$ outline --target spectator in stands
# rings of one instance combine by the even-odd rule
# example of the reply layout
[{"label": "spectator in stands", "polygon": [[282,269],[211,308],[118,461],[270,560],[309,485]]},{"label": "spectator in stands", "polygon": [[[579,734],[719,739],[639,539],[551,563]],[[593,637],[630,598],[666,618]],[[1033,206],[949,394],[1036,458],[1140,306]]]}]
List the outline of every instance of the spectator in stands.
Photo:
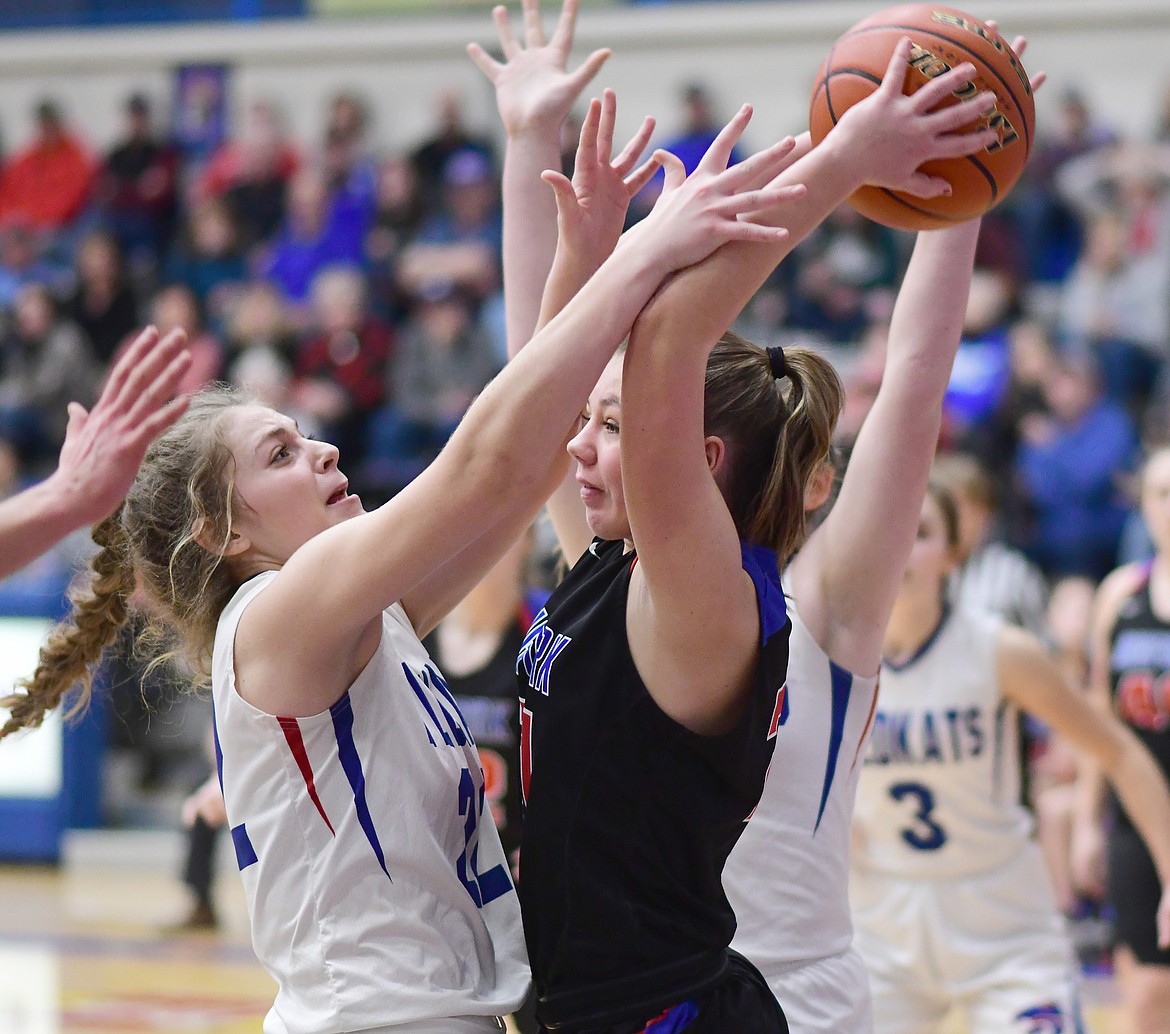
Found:
[{"label": "spectator in stands", "polygon": [[35,230],[51,234],[67,229],[79,218],[90,200],[96,169],[94,159],[81,139],[66,127],[61,110],[55,101],[44,99],[35,106],[36,132],[31,143],[11,157],[0,169],[0,220],[13,216],[25,218]]},{"label": "spectator in stands", "polygon": [[46,286],[56,295],[67,290],[73,279],[72,270],[64,264],[45,254],[40,236],[24,216],[13,215],[0,222],[0,308],[11,309],[20,291],[27,285],[36,284]]},{"label": "spectator in stands", "polygon": [[225,376],[229,382],[246,388],[266,404],[283,412],[293,407],[288,395],[292,379],[293,366],[300,344],[290,313],[278,289],[272,284],[262,281],[253,281],[247,285],[233,303],[225,328],[226,362]]},{"label": "spectator in stands", "polygon": [[436,127],[432,135],[427,138],[410,153],[410,162],[417,176],[423,207],[429,214],[441,207],[445,172],[449,160],[460,151],[474,151],[484,158],[493,175],[497,164],[494,146],[487,136],[474,133],[466,124],[461,97],[456,89],[444,88],[436,95]]},{"label": "spectator in stands", "polygon": [[502,235],[499,189],[487,158],[478,150],[464,149],[450,158],[443,172],[442,208],[425,221],[412,242],[403,250],[399,267],[399,285],[407,293],[419,295],[433,282],[456,283],[480,301],[499,290]]},{"label": "spectator in stands", "polygon": [[398,266],[402,250],[417,232],[423,217],[423,204],[417,175],[411,163],[401,155],[390,155],[381,162],[378,171],[374,214],[365,242],[365,257],[370,285],[371,305],[391,322],[398,322],[405,314],[405,302],[398,285]]},{"label": "spectator in stands", "polygon": [[1061,96],[1056,120],[1040,124],[1034,152],[1019,183],[1006,202],[1020,226],[1020,239],[1027,250],[1029,275],[1040,282],[1061,283],[1077,258],[1081,244],[1081,222],[1075,207],[1055,189],[1056,178],[1066,163],[1083,155],[1110,147],[1119,139],[1113,128],[1094,119],[1086,98],[1080,90],[1071,87]]},{"label": "spectator in stands", "polygon": [[137,296],[126,277],[121,249],[113,233],[102,229],[94,229],[85,234],[79,243],[76,256],[77,284],[66,305],[66,312],[85,334],[96,357],[103,364],[107,363],[123,343],[139,326],[139,308]]},{"label": "spectator in stands", "polygon": [[235,295],[248,278],[247,263],[241,249],[237,224],[231,208],[221,199],[212,198],[198,203],[188,212],[183,230],[166,262],[163,272],[163,282],[181,284],[191,290],[208,313],[212,324],[218,325]]},{"label": "spectator in stands", "polygon": [[340,212],[333,208],[326,180],[320,169],[305,165],[290,180],[286,216],[273,241],[258,257],[255,268],[258,275],[275,283],[292,306],[307,315],[311,285],[318,274],[328,267],[343,265],[360,272],[364,258],[365,225],[351,213]]},{"label": "spectator in stands", "polygon": [[54,297],[40,284],[25,285],[17,297],[11,325],[0,341],[0,425],[29,458],[34,474],[55,456],[64,441],[68,418],[67,405],[74,400],[88,407],[96,396],[102,368],[77,324],[60,316]]},{"label": "spectator in stands", "polygon": [[168,249],[175,231],[180,163],[178,149],[155,134],[152,124],[150,102],[144,94],[134,93],[125,103],[126,127],[124,134],[106,154],[98,175],[96,197],[99,215],[115,236],[133,266],[143,266],[152,271],[157,269]]},{"label": "spectator in stands", "polygon": [[324,269],[315,276],[312,286],[312,323],[316,333],[301,347],[295,363],[294,406],[300,412],[308,414],[323,437],[354,458],[350,463],[356,467],[364,456],[368,420],[385,399],[386,368],[395,342],[389,328],[369,311],[363,277],[358,269],[343,266]]},{"label": "spectator in stands", "polygon": [[196,186],[197,198],[223,197],[231,207],[239,229],[242,249],[248,250],[271,238],[284,218],[288,186],[301,161],[299,150],[287,135],[280,115],[273,102],[260,98],[247,107],[242,131],[224,143],[208,162]]},{"label": "spectator in stands", "polygon": [[395,353],[388,367],[387,392],[389,403],[379,410],[371,422],[368,447],[370,479],[390,488],[401,487],[432,461],[449,437],[473,399],[501,367],[489,336],[476,319],[476,299],[456,283],[432,281],[419,293],[410,315],[400,328]]},{"label": "spectator in stands", "polygon": [[1043,389],[1048,412],[1028,415],[1021,424],[1022,442],[1015,462],[1018,481],[1034,515],[1024,548],[1050,579],[1076,574],[1099,580],[1115,565],[1120,535],[1129,509],[1121,486],[1124,473],[1132,470],[1138,459],[1139,441],[1131,416],[1104,397],[1094,359],[1082,353],[1064,353],[1058,359]]},{"label": "spectator in stands", "polygon": [[171,284],[160,289],[151,300],[150,309],[151,322],[163,336],[176,328],[185,331],[191,361],[177,389],[179,393],[193,393],[221,376],[223,365],[223,347],[217,335],[207,326],[197,297],[191,289],[181,284]]}]

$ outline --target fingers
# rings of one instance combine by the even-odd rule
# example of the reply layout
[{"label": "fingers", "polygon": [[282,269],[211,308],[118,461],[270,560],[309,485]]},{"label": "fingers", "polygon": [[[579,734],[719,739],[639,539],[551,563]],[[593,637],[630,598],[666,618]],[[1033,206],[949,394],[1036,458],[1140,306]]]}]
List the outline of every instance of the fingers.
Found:
[{"label": "fingers", "polygon": [[924,199],[951,195],[952,189],[949,183],[943,178],[922,173],[916,173],[898,190],[916,197]]},{"label": "fingers", "polygon": [[512,28],[507,8],[501,4],[492,9],[493,21],[497,30],[497,34],[505,60],[511,60],[521,49]]},{"label": "fingers", "polygon": [[794,137],[788,136],[765,149],[751,156],[728,171],[734,179],[748,189],[759,189],[773,180],[790,164],[789,157],[795,150],[796,142]]},{"label": "fingers", "polygon": [[667,150],[657,149],[652,156],[652,160],[657,161],[662,167],[664,171],[664,191],[676,189],[685,181],[687,176],[684,164],[677,156]]},{"label": "fingers", "polygon": [[895,47],[882,80],[876,92],[896,95],[902,93],[904,89],[906,73],[909,67],[908,60],[912,44],[909,36],[903,36]]},{"label": "fingers", "polygon": [[789,185],[744,191],[730,196],[713,206],[714,210],[726,216],[734,215],[741,216],[753,214],[802,197],[808,192],[804,184]]},{"label": "fingers", "polygon": [[699,163],[698,168],[713,172],[717,172],[726,168],[732,151],[752,117],[753,111],[751,104],[744,104],[718,134]]},{"label": "fingers", "polygon": [[111,370],[101,393],[99,403],[104,402],[111,404],[121,391],[129,375],[147,356],[158,340],[158,330],[153,326],[149,326],[142,330]]},{"label": "fingers", "polygon": [[478,43],[472,42],[466,46],[466,51],[473,62],[494,85],[504,65],[492,58]]},{"label": "fingers", "polygon": [[930,111],[945,99],[971,83],[976,71],[975,66],[968,62],[964,62],[926,83],[912,95],[919,111]]},{"label": "fingers", "polygon": [[609,163],[612,157],[613,145],[614,124],[616,119],[616,95],[612,89],[606,88],[603,92],[596,140],[597,152],[597,158],[599,162]]},{"label": "fingers", "polygon": [[152,441],[167,428],[174,424],[186,410],[190,401],[190,396],[184,395],[174,399],[158,410],[140,424],[137,436],[138,446],[144,449]]},{"label": "fingers", "polygon": [[578,69],[568,77],[575,92],[579,94],[593,79],[602,66],[612,54],[612,50],[608,48],[602,48],[592,53]]},{"label": "fingers", "polygon": [[[614,170],[624,177],[627,176],[648,144],[656,125],[655,118],[646,115],[640,128],[626,145],[613,163]],[[650,175],[654,175],[652,170],[657,168],[657,163],[654,163]],[[633,175],[640,175],[645,166]]]},{"label": "fingers", "polygon": [[623,181],[631,198],[640,191],[653,177],[661,165],[656,153],[634,172]]},{"label": "fingers", "polygon": [[603,107],[602,101],[594,97],[589,103],[586,113],[582,121],[575,161],[576,169],[583,170],[593,166],[597,160],[598,136]]},{"label": "fingers", "polygon": [[576,194],[571,181],[560,172],[555,170],[546,170],[541,173],[541,180],[549,185],[553,190],[559,218],[577,206]]},{"label": "fingers", "polygon": [[128,377],[124,390],[114,402],[113,408],[126,414],[133,421],[141,420],[152,410],[163,404],[173,396],[191,361],[190,355],[186,350],[186,333],[180,329],[174,329],[166,335]]},{"label": "fingers", "polygon": [[538,0],[523,0],[522,9],[525,37],[526,48],[543,47],[546,42],[544,35]]},{"label": "fingers", "polygon": [[567,55],[571,48],[575,30],[575,26],[579,5],[579,0],[564,0],[558,20],[551,39],[552,45]]}]

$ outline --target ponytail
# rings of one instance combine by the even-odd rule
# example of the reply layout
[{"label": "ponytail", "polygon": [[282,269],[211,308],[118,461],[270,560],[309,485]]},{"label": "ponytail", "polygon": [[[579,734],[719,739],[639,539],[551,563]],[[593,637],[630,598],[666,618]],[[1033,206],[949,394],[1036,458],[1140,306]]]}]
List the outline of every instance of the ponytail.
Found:
[{"label": "ponytail", "polygon": [[93,667],[127,618],[127,601],[136,586],[120,509],[93,528],[92,536],[100,550],[92,557],[89,573],[69,589],[72,618],[55,626],[40,651],[37,668],[32,676],[17,683],[17,692],[0,701],[12,713],[0,731],[0,739],[24,728],[34,728],[41,725],[47,713],[58,709],[64,696],[75,686],[79,687],[76,697],[65,712],[66,718],[75,715],[87,707],[92,691]]},{"label": "ponytail", "polygon": [[836,423],[844,403],[844,390],[832,364],[809,349],[764,350],[729,331],[715,346],[708,361],[705,394],[705,431],[723,439],[729,457],[723,490],[740,537],[773,550],[782,566],[803,542],[806,526],[804,503],[805,486],[828,456]]}]

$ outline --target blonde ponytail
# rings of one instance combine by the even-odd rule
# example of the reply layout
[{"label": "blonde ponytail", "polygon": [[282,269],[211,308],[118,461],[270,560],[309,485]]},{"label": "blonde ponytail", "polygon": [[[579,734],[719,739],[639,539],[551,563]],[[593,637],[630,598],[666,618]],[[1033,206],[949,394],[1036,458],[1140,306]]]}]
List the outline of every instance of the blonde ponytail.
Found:
[{"label": "blonde ponytail", "polygon": [[91,560],[89,572],[69,589],[72,618],[55,626],[40,652],[37,668],[32,676],[17,683],[17,692],[0,701],[10,709],[10,717],[0,730],[0,739],[21,729],[40,727],[46,714],[57,709],[68,692],[76,685],[78,693],[65,712],[67,718],[86,708],[92,692],[93,668],[127,619],[127,601],[134,588],[134,574],[129,560],[127,539],[120,522],[120,512],[116,512],[93,528],[93,538],[100,548]]}]

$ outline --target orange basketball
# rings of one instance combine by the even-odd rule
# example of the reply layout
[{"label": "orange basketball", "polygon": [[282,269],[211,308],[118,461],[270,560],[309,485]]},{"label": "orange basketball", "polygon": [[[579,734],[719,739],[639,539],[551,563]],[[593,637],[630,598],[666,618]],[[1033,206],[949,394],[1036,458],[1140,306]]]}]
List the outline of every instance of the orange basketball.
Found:
[{"label": "orange basketball", "polygon": [[967,60],[977,68],[971,85],[946,102],[952,105],[977,92],[992,91],[998,99],[995,108],[983,121],[997,131],[998,141],[974,155],[925,163],[921,171],[947,179],[952,189],[951,196],[923,199],[883,188],[863,187],[849,198],[851,205],[868,218],[897,229],[914,230],[938,228],[977,217],[1001,201],[1019,178],[1032,148],[1035,119],[1034,98],[1027,73],[1009,45],[982,21],[954,8],[915,3],[888,8],[854,25],[835,42],[816,76],[810,111],[810,130],[813,142],[818,144],[847,109],[873,92],[879,86],[899,39],[908,35],[913,43],[903,89],[908,96],[930,80]]}]

